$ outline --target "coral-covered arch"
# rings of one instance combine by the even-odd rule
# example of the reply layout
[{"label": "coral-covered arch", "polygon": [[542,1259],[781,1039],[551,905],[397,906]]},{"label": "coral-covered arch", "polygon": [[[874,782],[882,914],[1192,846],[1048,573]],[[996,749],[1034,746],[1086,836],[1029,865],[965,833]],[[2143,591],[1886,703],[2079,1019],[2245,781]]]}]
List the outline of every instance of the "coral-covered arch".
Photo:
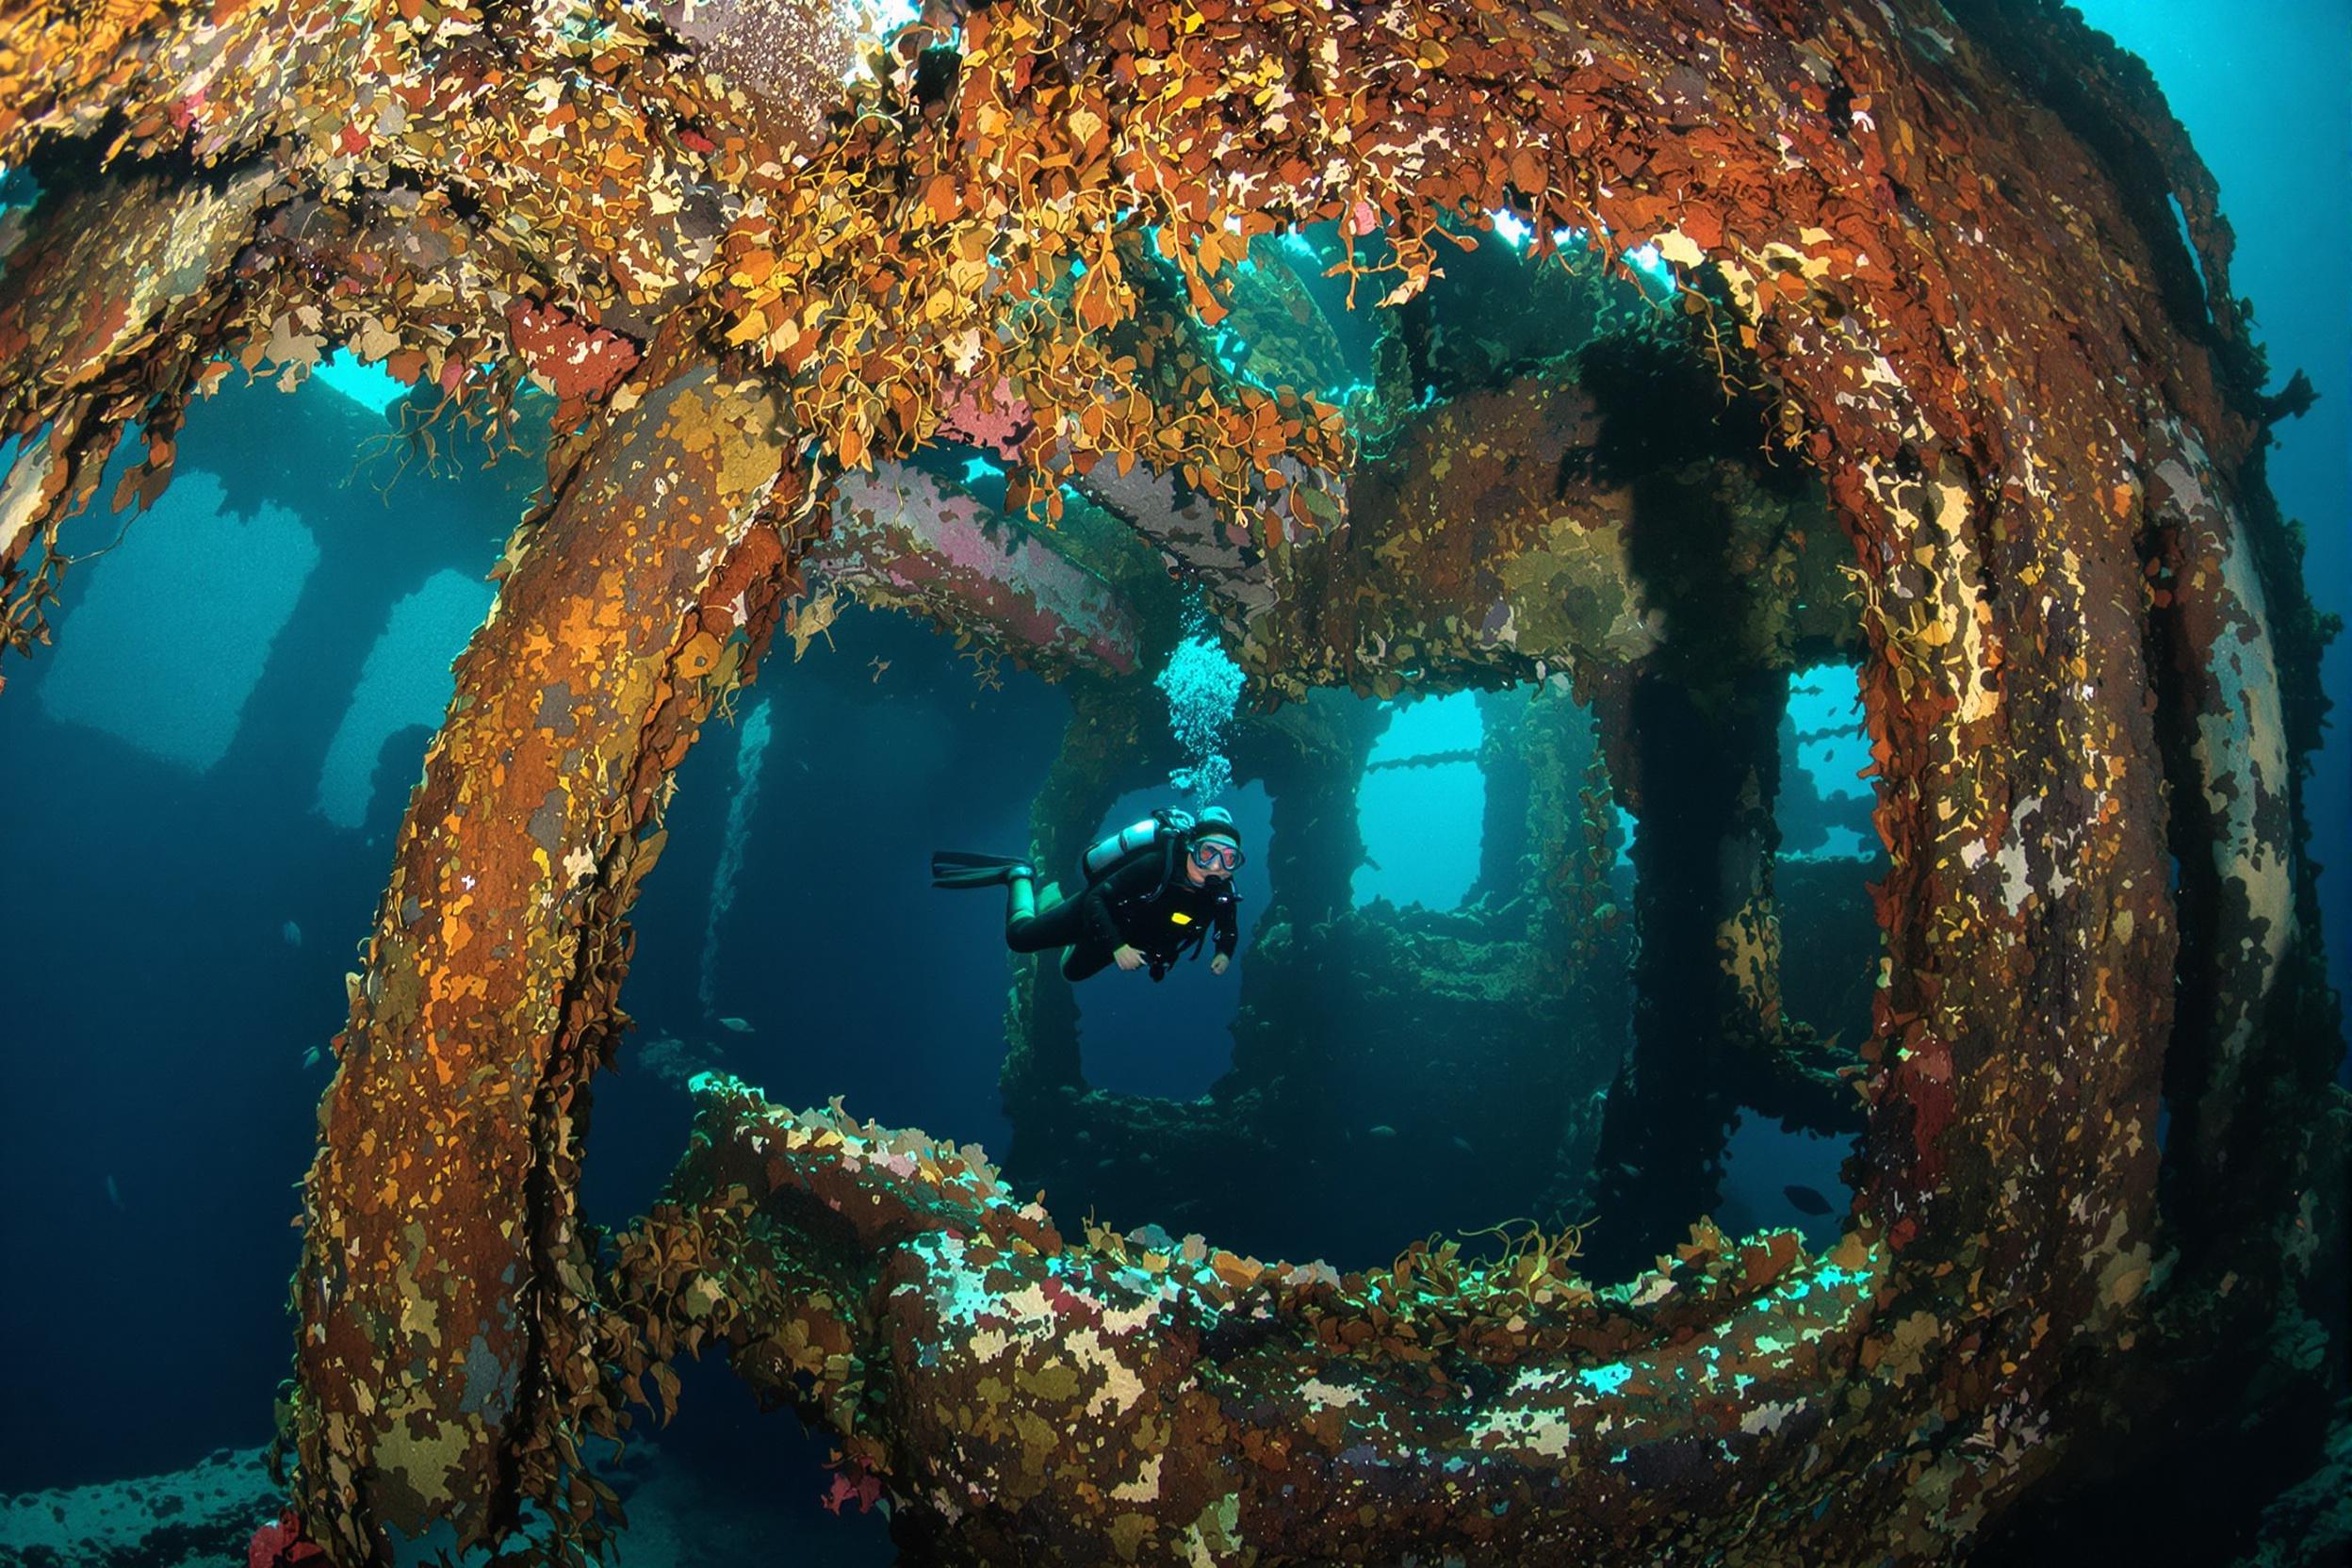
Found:
[{"label": "coral-covered arch", "polygon": [[[933,1353],[989,1413],[950,1431],[913,1403],[822,1401],[944,1550],[984,1554],[1036,1506],[1129,1554],[1235,1561],[1338,1549],[1285,1511],[1302,1483],[1266,1429],[1314,1432],[1315,1494],[1468,1540],[1493,1492],[1577,1475],[1513,1547],[1620,1560],[1753,1527],[1824,1560],[1938,1560],[2054,1469],[2136,1364],[2181,1368],[2214,1330],[2312,1311],[2322,1254],[2283,1232],[2337,1234],[2342,1108],[2260,1086],[2324,1078],[2334,1025],[2313,1002],[2314,915],[2295,826],[2295,730],[2274,620],[2301,603],[2260,482],[2261,406],[2210,187],[2148,86],[2068,15],[2033,3],[1331,6],[1285,0],[978,8],[904,33],[835,112],[818,12],[806,49],[758,59],[640,5],[297,4],[112,9],[99,26],[36,5],[0,25],[0,159],[51,187],[0,282],[0,432],[27,443],[0,497],[9,640],[36,639],[56,529],[133,420],[148,440],[129,493],[164,482],[178,410],[237,360],[294,377],[335,342],[498,419],[528,380],[556,398],[549,501],[527,525],[401,834],[312,1173],[295,1429],[303,1527],[340,1561],[386,1560],[400,1538],[504,1535],[526,1496],[584,1520],[599,1504],[578,1446],[670,1344],[641,1325],[735,1298],[668,1244],[677,1225],[738,1241],[749,1331],[916,1369]],[[1182,481],[1234,567],[1220,604],[1268,678],[1401,677],[1374,646],[1316,645],[1287,625],[1314,552],[1345,548],[1352,459],[1341,411],[1314,396],[1221,378],[1194,335],[1137,329],[1171,294],[1210,322],[1248,239],[1289,223],[1336,221],[1381,298],[1410,299],[1461,222],[1507,206],[1550,244],[1656,245],[1704,342],[1760,368],[1786,443],[1820,470],[1853,550],[1880,803],[1887,967],[1868,1047],[1869,1175],[1847,1247],[1829,1264],[1699,1238],[1688,1294],[1533,1315],[1448,1360],[1363,1348],[1413,1312],[1348,1295],[1285,1370],[1185,1319],[1265,1278],[1145,1286],[1102,1251],[1057,1274],[1042,1217],[1011,1217],[927,1148],[834,1126],[760,1132],[740,1106],[711,1147],[772,1146],[740,1198],[641,1233],[663,1262],[599,1281],[577,1226],[572,1109],[608,1042],[630,892],[655,847],[664,782],[709,705],[750,671],[840,476],[920,445],[977,387],[1020,397],[1018,496],[1050,520],[1060,476]],[[1427,1430],[1485,1490],[1402,1462],[1409,1492],[1349,1476],[1352,1402],[1445,1401]],[[2195,1102],[2175,1184],[2251,1223],[2173,1238],[2158,1207],[2157,1120],[2167,1070]],[[812,1216],[881,1164],[867,1197],[904,1221],[826,1236]],[[1142,1314],[1143,1338],[1072,1368],[1077,1319]],[[1128,1426],[1130,1355],[1199,1382]],[[838,1249],[895,1282],[858,1318]],[[1744,1521],[1640,1500],[1719,1494],[1754,1497]],[[1029,1441],[1077,1400],[1101,1442]],[[745,1205],[776,1204],[760,1235],[713,1229]],[[2166,220],[2167,194],[2186,212],[2206,287]],[[2198,839],[2176,894],[2166,824]],[[1610,1450],[1586,1418],[1656,1434]],[[1810,1304],[1759,1306],[1756,1289],[1795,1284]],[[1690,1354],[1723,1343],[1728,1389]]]}]

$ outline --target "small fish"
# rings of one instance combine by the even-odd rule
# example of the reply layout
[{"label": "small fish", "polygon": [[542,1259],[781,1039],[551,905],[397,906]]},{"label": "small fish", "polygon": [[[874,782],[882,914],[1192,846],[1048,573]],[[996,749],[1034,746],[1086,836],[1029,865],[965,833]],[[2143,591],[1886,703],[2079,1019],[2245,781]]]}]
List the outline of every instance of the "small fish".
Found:
[{"label": "small fish", "polygon": [[1459,1135],[1455,1135],[1450,1138],[1450,1142],[1455,1149],[1466,1154],[1475,1152],[1473,1146],[1468,1140]]},{"label": "small fish", "polygon": [[318,1046],[314,1045],[305,1050],[302,1065],[307,1070],[318,1066],[321,1058],[320,1052]]},{"label": "small fish", "polygon": [[302,930],[298,923],[288,918],[282,925],[282,937],[286,945],[296,948],[302,946],[303,938]]},{"label": "small fish", "polygon": [[114,1208],[121,1212],[126,1212],[126,1207],[121,1196],[115,1176],[110,1173],[105,1179],[105,1190],[107,1198]]},{"label": "small fish", "polygon": [[1788,1202],[1800,1213],[1811,1216],[1826,1216],[1833,1212],[1831,1203],[1818,1191],[1808,1186],[1791,1184],[1784,1186],[1784,1194]]},{"label": "small fish", "polygon": [[1396,1135],[1396,1129],[1386,1124],[1376,1124],[1367,1129],[1368,1135],[1380,1138],[1391,1138]]},{"label": "small fish", "polygon": [[717,1021],[724,1027],[735,1033],[745,1034],[753,1032],[753,1024],[740,1017],[721,1017]]}]

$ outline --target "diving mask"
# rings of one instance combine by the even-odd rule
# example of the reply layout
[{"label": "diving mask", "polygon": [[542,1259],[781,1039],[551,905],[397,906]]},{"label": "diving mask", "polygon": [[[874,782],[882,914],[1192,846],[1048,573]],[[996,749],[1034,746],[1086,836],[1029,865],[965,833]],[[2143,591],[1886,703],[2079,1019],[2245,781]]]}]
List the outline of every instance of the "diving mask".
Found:
[{"label": "diving mask", "polygon": [[1195,842],[1190,851],[1192,863],[1203,872],[1221,870],[1230,874],[1237,869],[1244,858],[1238,845],[1228,841],[1211,839]]}]

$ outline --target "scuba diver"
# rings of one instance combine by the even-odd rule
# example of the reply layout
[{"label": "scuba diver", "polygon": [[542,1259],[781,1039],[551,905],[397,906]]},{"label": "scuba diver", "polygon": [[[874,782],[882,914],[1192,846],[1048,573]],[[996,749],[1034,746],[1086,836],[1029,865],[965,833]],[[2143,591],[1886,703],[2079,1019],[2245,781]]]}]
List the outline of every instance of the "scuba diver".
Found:
[{"label": "scuba diver", "polygon": [[1076,983],[1113,964],[1125,972],[1147,967],[1158,982],[1188,947],[1195,957],[1214,939],[1213,974],[1223,974],[1238,941],[1233,874],[1243,859],[1237,829],[1226,809],[1211,806],[1196,816],[1171,807],[1099,841],[1081,858],[1087,884],[1076,897],[1062,898],[1052,885],[1040,898],[1030,864],[1011,858],[942,851],[932,857],[933,886],[943,888],[1007,887],[1005,939],[1012,951],[1027,953],[1063,946],[1062,974]]}]

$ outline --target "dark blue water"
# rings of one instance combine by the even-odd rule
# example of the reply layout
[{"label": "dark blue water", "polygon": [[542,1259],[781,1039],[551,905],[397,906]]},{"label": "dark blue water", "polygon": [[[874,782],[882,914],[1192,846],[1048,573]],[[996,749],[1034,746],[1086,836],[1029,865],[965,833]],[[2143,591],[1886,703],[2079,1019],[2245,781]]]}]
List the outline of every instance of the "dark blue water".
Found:
[{"label": "dark blue water", "polygon": [[[354,466],[353,452],[386,431],[384,412],[317,383],[293,395],[232,390],[192,411],[173,490],[111,553],[68,575],[56,647],[9,664],[0,715],[0,811],[11,827],[0,888],[0,978],[9,1092],[0,1099],[1,1341],[21,1348],[0,1439],[0,1493],[172,1469],[220,1446],[262,1443],[291,1346],[283,1305],[325,1067],[303,1059],[338,1028],[405,794],[449,692],[447,667],[488,597],[483,574],[540,476],[535,464],[400,466],[397,447]],[[684,1143],[686,1101],[639,1059],[643,1044],[664,1036],[798,1105],[841,1096],[852,1112],[1002,1151],[1008,1131],[995,1095],[1006,978],[994,893],[933,893],[923,870],[934,846],[1018,849],[1069,708],[1061,693],[1014,669],[990,690],[932,633],[901,618],[854,612],[798,667],[782,655],[760,688],[772,730],[752,810],[736,813],[741,866],[715,948],[706,920],[743,777],[740,731],[715,727],[685,763],[664,860],[645,884],[627,1005],[641,1027],[617,1073],[598,1082],[586,1201],[612,1221],[643,1208]],[[2311,524],[2310,585],[2323,607],[2352,613],[2352,212],[2351,14],[2342,5],[2100,0],[2088,14],[2148,57],[2216,172],[2240,239],[2234,282],[2255,299],[2278,376],[2307,366],[2324,396],[2308,418],[2281,428],[2270,475],[2284,510]],[[1241,970],[1219,980],[1187,963],[1161,986],[1110,977],[1082,994],[1088,1077],[1105,1087],[1191,1098],[1225,1070],[1250,923],[1264,907],[1265,795],[1248,787],[1230,798],[1250,842]],[[1476,871],[1476,769],[1455,764],[1380,773],[1366,782],[1363,896],[1449,906]],[[694,1376],[675,1443],[710,1472],[767,1474],[805,1523],[822,1480],[781,1417],[760,1418],[726,1378]],[[1789,1208],[1787,1187],[1838,1192],[1839,1147],[1748,1121],[1733,1137],[1725,1221],[1824,1225]],[[1832,675],[1800,722],[1823,855],[1859,885],[1852,752],[1833,734],[1851,711]],[[2310,791],[2336,975],[2352,973],[2352,755],[2338,726]],[[1476,709],[1433,702],[1399,712],[1382,756],[1443,752],[1476,743]],[[874,1524],[824,1521],[841,1556],[874,1549]],[[2329,650],[2328,689],[2352,694],[2352,647]],[[91,519],[72,547],[105,546],[117,523]],[[1132,796],[1103,825],[1152,803]]]}]

